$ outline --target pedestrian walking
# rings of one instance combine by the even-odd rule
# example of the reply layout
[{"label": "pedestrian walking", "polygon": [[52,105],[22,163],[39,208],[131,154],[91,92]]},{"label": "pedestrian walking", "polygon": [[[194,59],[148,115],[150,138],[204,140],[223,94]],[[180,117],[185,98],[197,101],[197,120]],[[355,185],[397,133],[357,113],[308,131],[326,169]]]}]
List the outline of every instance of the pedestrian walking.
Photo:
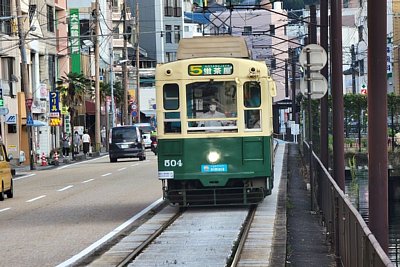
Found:
[{"label": "pedestrian walking", "polygon": [[90,140],[90,136],[85,130],[84,133],[82,137],[83,149],[84,154],[87,155],[88,151],[89,153]]},{"label": "pedestrian walking", "polygon": [[75,131],[73,139],[74,148],[74,152],[73,153],[75,154],[79,154],[79,150],[81,149],[79,149],[81,142],[81,138],[78,132],[76,131]]},{"label": "pedestrian walking", "polygon": [[104,148],[106,145],[106,128],[104,125],[101,130],[101,141]]},{"label": "pedestrian walking", "polygon": [[67,157],[69,156],[70,146],[70,137],[68,133],[64,132],[62,142],[62,149],[63,157]]}]

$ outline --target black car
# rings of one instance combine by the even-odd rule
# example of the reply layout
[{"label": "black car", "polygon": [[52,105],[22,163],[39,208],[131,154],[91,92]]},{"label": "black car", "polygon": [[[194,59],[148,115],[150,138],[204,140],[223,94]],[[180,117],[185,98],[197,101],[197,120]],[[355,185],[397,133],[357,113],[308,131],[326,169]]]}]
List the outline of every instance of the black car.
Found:
[{"label": "black car", "polygon": [[127,126],[122,126],[114,127],[110,130],[109,149],[109,154],[110,162],[116,162],[118,158],[139,158],[140,162],[146,159],[144,142],[140,132],[139,128],[134,126],[129,125]]}]

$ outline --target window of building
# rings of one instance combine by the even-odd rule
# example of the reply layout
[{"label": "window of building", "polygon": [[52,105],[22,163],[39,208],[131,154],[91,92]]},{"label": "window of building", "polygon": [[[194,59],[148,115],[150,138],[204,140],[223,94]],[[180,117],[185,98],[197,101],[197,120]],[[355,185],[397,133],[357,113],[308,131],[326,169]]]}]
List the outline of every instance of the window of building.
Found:
[{"label": "window of building", "polygon": [[166,52],[166,62],[168,62],[175,61],[176,59],[176,52]]},{"label": "window of building", "polygon": [[271,59],[270,64],[270,68],[273,70],[277,69],[276,68],[276,58],[274,57],[272,58]]},{"label": "window of building", "polygon": [[363,34],[364,28],[362,25],[358,27],[358,33],[359,41],[358,39],[359,42],[363,41]]},{"label": "window of building", "polygon": [[164,16],[170,17],[173,16],[174,11],[173,4],[173,0],[164,0]]},{"label": "window of building", "polygon": [[270,27],[270,33],[271,35],[275,35],[275,25],[271,24]]},{"label": "window of building", "polygon": [[166,37],[166,43],[172,43],[172,26],[170,25],[165,25]]},{"label": "window of building", "polygon": [[174,39],[175,43],[179,43],[180,39],[180,26],[178,25],[174,25]]},{"label": "window of building", "polygon": [[54,32],[55,25],[54,14],[54,7],[47,5],[47,30],[50,32]]},{"label": "window of building", "polygon": [[121,60],[122,56],[122,53],[117,52],[113,52],[114,54],[113,53],[114,61],[117,62],[120,60]]},{"label": "window of building", "polygon": [[112,3],[113,6],[112,9],[113,12],[118,12],[119,10],[118,4],[118,0],[113,0]]},{"label": "window of building", "polygon": [[[11,1],[9,0],[0,0],[0,17],[6,17],[11,16]],[[1,33],[10,34],[11,32],[11,20],[1,20],[0,23],[0,31]]]},{"label": "window of building", "polygon": [[114,27],[113,34],[113,38],[116,39],[123,39],[118,35],[120,35],[120,31],[118,27],[116,27],[115,29]]},{"label": "window of building", "polygon": [[361,61],[360,59],[358,63],[359,67],[359,75],[362,76],[365,74],[364,65],[364,61],[362,58]]},{"label": "window of building", "polygon": [[55,88],[55,83],[56,79],[55,70],[56,69],[55,62],[55,56],[53,55],[49,55],[48,58],[48,64],[49,82],[52,89]]},{"label": "window of building", "polygon": [[174,3],[174,16],[176,17],[180,17],[182,16],[182,12],[181,1],[177,0],[175,0]]},{"label": "window of building", "polygon": [[243,35],[250,35],[252,32],[252,26],[244,26],[243,33]]},{"label": "window of building", "polygon": [[7,95],[12,97],[14,96],[13,83],[11,82],[13,73],[14,63],[14,58],[10,57],[2,57],[0,60],[1,64],[0,66],[1,70],[0,75],[0,79],[3,81],[2,86],[3,91],[3,95]]}]

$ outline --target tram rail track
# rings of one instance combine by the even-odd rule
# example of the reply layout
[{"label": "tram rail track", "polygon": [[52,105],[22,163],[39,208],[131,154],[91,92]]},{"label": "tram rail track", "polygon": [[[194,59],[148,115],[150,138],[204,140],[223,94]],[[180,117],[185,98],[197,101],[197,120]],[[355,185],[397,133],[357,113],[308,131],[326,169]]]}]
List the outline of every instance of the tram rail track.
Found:
[{"label": "tram rail track", "polygon": [[240,238],[237,246],[234,252],[231,257],[232,262],[228,265],[231,267],[237,267],[240,260],[240,257],[243,250],[253,221],[257,210],[256,206],[251,206],[242,231],[240,235]]},{"label": "tram rail track", "polygon": [[179,210],[177,213],[164,223],[163,222],[162,226],[153,233],[141,244],[124,258],[121,262],[116,265],[118,267],[122,267],[126,266],[133,260],[141,253],[142,253],[144,249],[148,246],[166,229],[181,215],[183,211]]},{"label": "tram rail track", "polygon": [[[142,220],[144,223],[137,227],[130,233],[124,233],[125,237],[119,238],[120,241],[115,243],[113,247],[103,253],[97,253],[98,257],[94,256],[91,261],[87,260],[84,265],[73,265],[77,266],[168,266],[172,265],[201,266],[270,266],[271,260],[271,254],[277,205],[277,194],[276,190],[271,197],[267,197],[263,202],[257,205],[247,206],[205,207],[188,208],[182,212],[178,207],[162,204],[162,208],[152,211],[154,213],[146,220]],[[276,178],[275,183],[279,189],[280,178]],[[279,168],[277,173],[282,172]]]}]

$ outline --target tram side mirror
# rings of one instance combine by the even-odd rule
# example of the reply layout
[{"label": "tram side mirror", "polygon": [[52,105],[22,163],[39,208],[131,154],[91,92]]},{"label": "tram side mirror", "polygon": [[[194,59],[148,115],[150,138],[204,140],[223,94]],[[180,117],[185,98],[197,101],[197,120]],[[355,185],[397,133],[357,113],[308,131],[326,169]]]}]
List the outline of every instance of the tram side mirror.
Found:
[{"label": "tram side mirror", "polygon": [[271,79],[273,78],[268,78],[268,85],[269,91],[271,96],[274,97],[277,95],[276,88],[276,83]]},{"label": "tram side mirror", "polygon": [[9,161],[13,159],[13,157],[12,153],[9,153],[7,156],[7,161]]}]

